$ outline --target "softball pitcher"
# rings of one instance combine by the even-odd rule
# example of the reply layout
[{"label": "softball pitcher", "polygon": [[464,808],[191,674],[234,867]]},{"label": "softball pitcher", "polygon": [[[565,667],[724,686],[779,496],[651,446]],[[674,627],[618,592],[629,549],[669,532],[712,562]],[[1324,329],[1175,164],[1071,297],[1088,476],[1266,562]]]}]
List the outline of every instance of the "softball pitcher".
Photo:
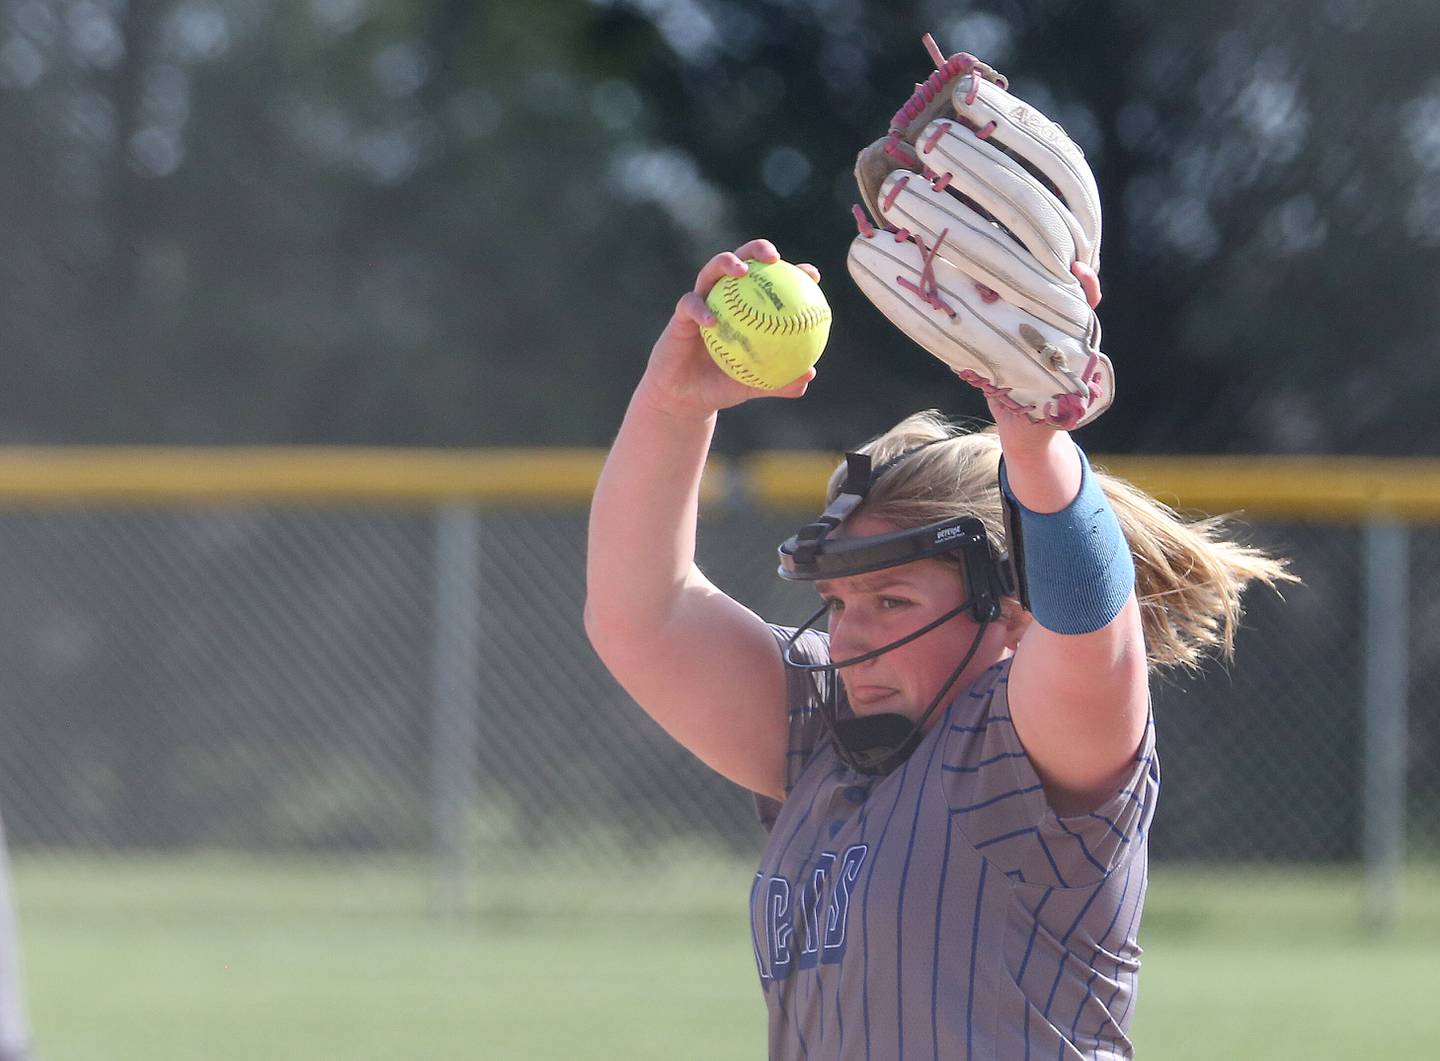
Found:
[{"label": "softball pitcher", "polygon": [[[754,792],[770,837],[750,893],[756,967],[769,1010],[771,1059],[1127,1058],[1141,952],[1136,940],[1146,885],[1146,846],[1159,780],[1147,676],[1154,667],[1196,667],[1207,653],[1229,653],[1246,583],[1287,579],[1283,564],[1225,539],[1219,523],[1188,524],[1138,490],[1091,467],[1068,433],[1103,412],[1114,394],[1110,365],[1097,344],[1099,200],[1080,151],[1052,124],[1006,92],[1003,78],[967,54],[944,59],[931,47],[937,67],[856,170],[872,216],[861,214],[849,268],[860,287],[900,328],[986,394],[996,426],[967,434],[933,413],[916,414],[848,456],[830,479],[826,511],[779,546],[780,576],[815,584],[821,607],[799,630],[774,627],[719,591],[694,564],[699,485],[718,411],[762,395],[726,377],[707,356],[698,329],[713,322],[703,298],[719,279],[780,255],[761,239],[707,262],[657,341],[601,477],[591,510],[586,623],[594,647],[622,685],[677,740],[715,770]],[[814,370],[770,395],[803,396]]]}]

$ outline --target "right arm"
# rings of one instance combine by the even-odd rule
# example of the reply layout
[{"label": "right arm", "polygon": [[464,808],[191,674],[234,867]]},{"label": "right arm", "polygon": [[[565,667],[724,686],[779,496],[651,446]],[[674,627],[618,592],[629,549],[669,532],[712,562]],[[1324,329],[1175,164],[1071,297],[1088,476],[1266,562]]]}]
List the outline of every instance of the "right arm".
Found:
[{"label": "right arm", "polygon": [[698,275],[694,289],[684,295],[654,348],[600,477],[591,507],[587,559],[586,631],[598,655],[627,692],[677,741],[722,775],[755,792],[783,799],[787,734],[785,675],[774,637],[763,620],[716,588],[695,565],[695,538],[701,479],[718,411],[759,396],[800,397],[814,370],[778,391],[758,391],[731,380],[711,360],[700,337],[700,325],[713,322],[703,298],[723,275],[744,275],[744,257],[775,261],[780,256],[767,241],[757,240],[712,259]]}]

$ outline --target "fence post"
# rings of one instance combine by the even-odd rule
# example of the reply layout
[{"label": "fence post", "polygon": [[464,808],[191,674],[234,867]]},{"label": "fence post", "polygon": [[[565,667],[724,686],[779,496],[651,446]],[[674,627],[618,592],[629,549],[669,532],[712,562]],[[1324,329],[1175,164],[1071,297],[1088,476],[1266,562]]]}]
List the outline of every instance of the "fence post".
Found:
[{"label": "fence post", "polygon": [[432,763],[433,910],[441,915],[455,915],[464,910],[470,888],[470,818],[475,808],[478,791],[479,679],[477,660],[479,621],[479,513],[473,505],[451,502],[437,508],[434,562],[434,635],[432,665],[433,710]]},{"label": "fence post", "polygon": [[1365,651],[1363,853],[1365,868],[1365,920],[1374,931],[1392,929],[1398,916],[1404,856],[1408,661],[1408,611],[1409,545],[1407,525],[1392,518],[1376,518],[1365,529],[1365,582],[1366,586]]},{"label": "fence post", "polygon": [[0,1058],[28,1058],[29,1036],[21,981],[20,952],[10,880],[8,851],[2,822],[0,822]]}]

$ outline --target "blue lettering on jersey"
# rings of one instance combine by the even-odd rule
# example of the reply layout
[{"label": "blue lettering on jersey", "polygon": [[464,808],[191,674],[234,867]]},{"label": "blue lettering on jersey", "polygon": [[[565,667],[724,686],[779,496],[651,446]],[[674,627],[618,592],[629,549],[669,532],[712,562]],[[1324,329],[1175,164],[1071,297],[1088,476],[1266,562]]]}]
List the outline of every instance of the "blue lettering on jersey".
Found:
[{"label": "blue lettering on jersey", "polygon": [[[844,954],[851,897],[869,847],[858,843],[849,847],[839,859],[834,852],[822,852],[805,880],[792,909],[792,886],[789,879],[757,873],[751,892],[752,909],[763,888],[763,907],[758,910],[752,941],[757,967],[763,985],[786,979],[794,967],[806,968],[839,962]],[[798,960],[791,946],[798,931],[801,935]],[[822,906],[825,910],[823,931],[820,918]]]},{"label": "blue lettering on jersey", "polygon": [[766,898],[766,924],[771,976],[776,981],[787,978],[791,970],[790,942],[794,929],[789,917],[790,909],[790,882],[784,878],[770,877]]},{"label": "blue lettering on jersey", "polygon": [[[764,986],[768,988],[769,983],[772,978],[765,953],[761,946],[759,933],[752,930],[752,945],[759,975]],[[764,881],[764,874],[757,871],[752,888],[750,903],[753,911],[756,896]]]},{"label": "blue lettering on jersey", "polygon": [[832,964],[840,961],[844,953],[849,909],[852,892],[868,850],[868,844],[855,844],[846,850],[842,859],[840,870],[836,877],[827,912],[822,963]]},{"label": "blue lettering on jersey", "polygon": [[799,961],[799,968],[811,968],[817,963],[821,947],[819,924],[819,910],[821,896],[825,895],[827,882],[836,857],[832,852],[821,853],[817,866],[813,869],[809,881],[801,892],[799,909],[797,913],[797,923],[804,929],[804,939]]}]

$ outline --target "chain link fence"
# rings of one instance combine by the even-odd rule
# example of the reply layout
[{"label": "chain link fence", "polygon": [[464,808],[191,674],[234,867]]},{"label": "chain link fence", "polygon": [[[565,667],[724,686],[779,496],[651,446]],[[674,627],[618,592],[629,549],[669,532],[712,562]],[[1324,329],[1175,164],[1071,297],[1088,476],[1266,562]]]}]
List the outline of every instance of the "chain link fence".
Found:
[{"label": "chain link fence", "polygon": [[[606,675],[582,632],[585,520],[583,506],[479,509],[218,505],[202,507],[20,509],[0,514],[0,670],[0,811],[16,854],[65,852],[104,857],[194,850],[414,859],[483,887],[485,874],[561,864],[582,869],[662,862],[677,852],[750,858],[763,840],[746,794],[710,772],[666,737]],[[1363,851],[1364,533],[1354,525],[1261,523],[1249,527],[1251,540],[1292,558],[1304,585],[1252,596],[1234,666],[1154,683],[1165,787],[1152,847],[1156,860],[1354,862]],[[1432,526],[1411,527],[1408,848],[1414,858],[1440,855],[1440,532]],[[794,623],[812,608],[810,593],[774,577],[774,546],[811,513],[728,505],[708,509],[700,533],[702,566],[720,586],[770,619]]]},{"label": "chain link fence", "polygon": [[1408,848],[1416,856],[1440,862],[1440,533],[1432,526],[1412,535],[1409,579],[1411,598],[1409,609],[1411,658],[1408,692],[1410,722],[1406,752],[1408,781],[1406,805]]}]

